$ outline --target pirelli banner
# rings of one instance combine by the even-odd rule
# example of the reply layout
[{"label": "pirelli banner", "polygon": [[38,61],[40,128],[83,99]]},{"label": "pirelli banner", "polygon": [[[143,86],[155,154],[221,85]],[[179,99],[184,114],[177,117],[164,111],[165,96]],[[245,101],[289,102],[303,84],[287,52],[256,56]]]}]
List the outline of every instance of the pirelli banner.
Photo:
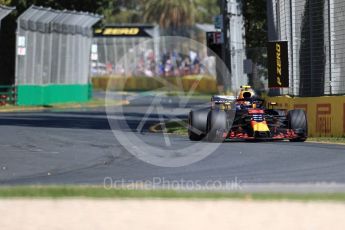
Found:
[{"label": "pirelli banner", "polygon": [[103,28],[96,28],[94,32],[94,36],[97,37],[153,37],[152,31],[154,28],[154,26],[134,26],[130,25],[128,26],[124,26],[120,25],[122,26],[106,26]]},{"label": "pirelli banner", "polygon": [[268,42],[268,48],[267,46],[268,56],[268,87],[271,88],[285,88],[289,87],[289,74],[288,51],[288,42],[286,41],[271,41],[273,42]]}]

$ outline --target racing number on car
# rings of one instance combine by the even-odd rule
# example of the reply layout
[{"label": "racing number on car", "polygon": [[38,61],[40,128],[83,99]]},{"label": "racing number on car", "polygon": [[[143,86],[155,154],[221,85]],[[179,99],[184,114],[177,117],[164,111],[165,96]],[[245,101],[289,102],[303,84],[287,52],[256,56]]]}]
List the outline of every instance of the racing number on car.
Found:
[{"label": "racing number on car", "polygon": [[331,104],[317,104],[316,113],[316,132],[327,134],[331,133],[331,108]]}]

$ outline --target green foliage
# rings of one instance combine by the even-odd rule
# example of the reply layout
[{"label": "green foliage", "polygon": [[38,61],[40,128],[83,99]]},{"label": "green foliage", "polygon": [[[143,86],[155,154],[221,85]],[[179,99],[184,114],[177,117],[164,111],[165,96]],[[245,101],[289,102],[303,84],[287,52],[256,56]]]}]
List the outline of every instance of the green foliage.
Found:
[{"label": "green foliage", "polygon": [[12,0],[0,0],[0,5],[5,5],[6,6],[10,5],[11,1]]},{"label": "green foliage", "polygon": [[104,23],[143,23],[144,21],[150,23],[157,23],[164,27],[176,27],[186,25],[190,25],[195,22],[206,23],[212,23],[212,16],[219,14],[218,0],[145,0],[141,1],[135,0],[0,0],[1,5],[16,6],[17,10],[17,14],[20,14],[33,4],[38,6],[49,7],[56,9],[64,9],[91,12],[101,14],[105,16]]},{"label": "green foliage", "polygon": [[247,49],[247,57],[253,61],[253,73],[248,75],[249,79],[249,84],[254,86],[256,90],[264,89],[262,83],[259,83],[259,76],[267,76],[267,71],[265,67],[267,64],[267,59],[266,52],[261,48],[267,46],[267,27],[266,0],[259,0],[261,1],[253,0],[246,0],[243,4],[243,12],[245,23],[245,37]]},{"label": "green foliage", "polygon": [[[220,13],[219,9],[218,0],[145,0],[141,1],[135,0],[0,0],[0,4],[12,6],[16,6],[19,14],[33,4],[39,6],[50,7],[56,9],[64,9],[81,11],[85,11],[102,14],[105,16],[104,22],[125,23],[142,23],[144,19],[147,23],[157,23],[164,27],[174,27],[186,25],[190,25],[196,22],[203,23],[212,23],[212,18]],[[266,45],[266,1],[245,0],[244,5],[244,11],[247,43],[249,47],[261,47]]]},{"label": "green foliage", "polygon": [[124,10],[119,10],[118,12],[114,13],[113,10],[109,9],[104,9],[102,14],[104,15],[104,23],[142,23],[142,19],[139,13],[135,10],[128,9]]},{"label": "green foliage", "polygon": [[196,22],[205,23],[209,23],[213,24],[213,17],[220,14],[220,8],[218,2],[218,0],[195,0],[196,10]]},{"label": "green foliage", "polygon": [[166,1],[160,0],[144,0],[142,9],[143,13],[143,18],[146,22],[150,22],[150,23],[154,22],[160,25],[161,28],[170,28],[175,29],[179,27],[188,26],[194,24],[195,20],[195,4],[194,0],[164,0]]},{"label": "green foliage", "polygon": [[8,5],[15,6],[16,6],[18,12],[20,13],[26,10],[30,5],[34,5],[46,7],[50,7],[56,9],[64,9],[82,11],[86,11],[96,13],[101,13],[100,11],[101,7],[105,5],[105,3],[109,1],[107,0],[11,0],[10,4]]},{"label": "green foliage", "polygon": [[266,0],[246,0],[243,5],[243,10],[245,21],[246,44],[248,48],[266,47],[267,39],[267,27],[266,4]]}]

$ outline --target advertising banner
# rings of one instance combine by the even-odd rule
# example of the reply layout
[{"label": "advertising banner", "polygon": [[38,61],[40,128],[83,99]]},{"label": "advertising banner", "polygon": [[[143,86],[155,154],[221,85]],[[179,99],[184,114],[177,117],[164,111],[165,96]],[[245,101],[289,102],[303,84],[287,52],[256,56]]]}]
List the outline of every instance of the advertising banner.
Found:
[{"label": "advertising banner", "polygon": [[107,26],[103,28],[99,28],[95,29],[94,34],[95,37],[153,37],[148,32],[147,30],[153,29],[153,26]]},{"label": "advertising banner", "polygon": [[271,42],[268,42],[267,50],[268,52],[268,87],[271,88],[285,88],[289,87],[289,74],[288,51],[288,42],[286,41],[275,41]]}]

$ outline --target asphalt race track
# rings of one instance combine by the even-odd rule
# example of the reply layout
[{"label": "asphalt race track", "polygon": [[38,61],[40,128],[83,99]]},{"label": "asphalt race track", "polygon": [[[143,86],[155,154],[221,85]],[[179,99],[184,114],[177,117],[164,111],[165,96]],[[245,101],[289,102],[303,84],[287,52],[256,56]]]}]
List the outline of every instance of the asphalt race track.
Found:
[{"label": "asphalt race track", "polygon": [[[168,181],[188,181],[204,185],[210,181],[231,182],[237,182],[243,190],[272,191],[345,191],[345,145],[319,144],[311,143],[269,142],[233,142],[221,144],[214,152],[203,159],[190,165],[179,167],[162,167],[149,164],[137,158],[127,151],[114,136],[108,122],[107,115],[104,108],[97,109],[16,113],[0,113],[0,184],[4,185],[33,184],[96,184],[103,185],[105,178],[126,183],[157,180],[156,178]],[[152,94],[127,99],[132,103],[123,107],[123,114],[111,114],[112,118],[126,124],[121,128],[123,133],[134,133],[147,144],[160,148],[184,148],[197,143],[189,141],[187,137],[168,135],[169,142],[167,147],[167,139],[164,135],[147,132],[150,126],[173,115],[182,119],[186,118],[188,110],[192,107],[198,106],[201,102],[197,100],[190,101],[180,109],[181,103],[176,97],[159,97],[160,111],[147,114],[147,109],[155,98]],[[162,161],[180,156],[161,151],[161,157]],[[145,116],[146,122],[140,125],[140,123]],[[199,143],[203,145],[215,145],[207,143]]]}]

